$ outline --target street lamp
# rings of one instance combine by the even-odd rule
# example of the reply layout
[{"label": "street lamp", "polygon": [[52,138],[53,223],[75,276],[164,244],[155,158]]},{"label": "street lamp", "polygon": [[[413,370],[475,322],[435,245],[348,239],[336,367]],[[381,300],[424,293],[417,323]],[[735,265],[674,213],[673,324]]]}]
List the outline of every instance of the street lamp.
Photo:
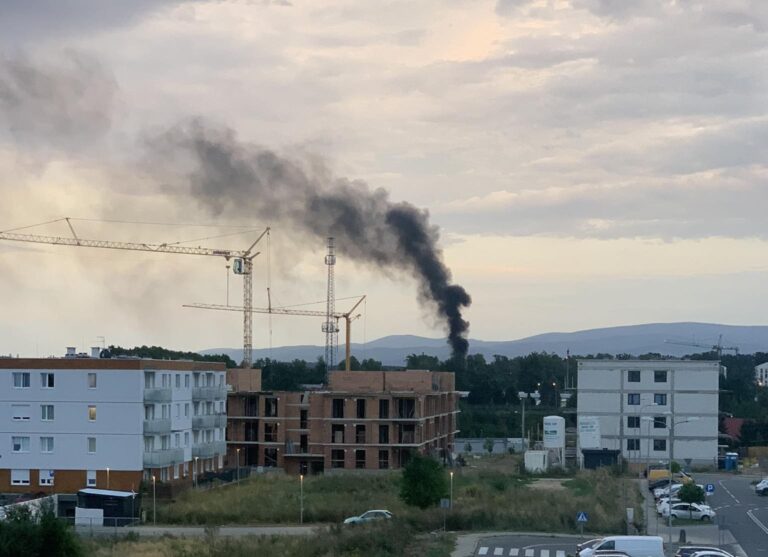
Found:
[{"label": "street lamp", "polygon": [[300,524],[303,524],[304,506],[303,485],[304,475],[300,473]]},{"label": "street lamp", "polygon": [[108,467],[106,467],[107,483],[107,489],[111,488],[110,487],[110,468]]},{"label": "street lamp", "polygon": [[240,475],[239,468],[240,470],[239,457],[239,453],[241,449],[236,447],[237,470],[237,479],[238,483],[240,479]]},{"label": "street lamp", "polygon": [[453,505],[453,483],[454,473],[455,472],[451,471],[449,472],[450,478],[450,500],[449,507],[452,511]]},{"label": "street lamp", "polygon": [[[657,402],[651,402],[653,403],[646,404],[641,407],[639,412],[641,421],[648,421],[646,417],[641,416],[646,408],[658,406]],[[641,460],[642,458],[642,422],[640,425],[640,442],[638,448],[638,459]],[[646,442],[647,448],[646,454],[649,456],[650,435],[650,424],[648,430]],[[648,459],[646,459],[646,479],[648,475]]]},{"label": "street lamp", "polygon": [[154,475],[152,476],[153,492],[153,525],[157,526],[156,525],[156,476]]},{"label": "street lamp", "polygon": [[693,417],[678,421],[674,421],[672,412],[665,412],[664,414],[670,417],[669,434],[669,481],[668,528],[668,543],[672,544],[672,480],[673,442],[673,431],[675,426],[699,420],[699,417]]},{"label": "street lamp", "polygon": [[199,457],[195,456],[194,458],[193,477],[193,483],[194,487],[197,487],[197,481],[198,465],[198,461]]}]

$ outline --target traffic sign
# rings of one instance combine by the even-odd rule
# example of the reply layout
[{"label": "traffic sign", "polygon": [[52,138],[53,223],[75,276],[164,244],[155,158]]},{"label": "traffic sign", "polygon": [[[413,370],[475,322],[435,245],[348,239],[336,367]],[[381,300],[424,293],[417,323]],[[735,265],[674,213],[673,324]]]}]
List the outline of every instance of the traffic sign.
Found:
[{"label": "traffic sign", "polygon": [[588,522],[588,517],[587,513],[582,511],[577,514],[577,522],[581,523],[585,523]]},{"label": "traffic sign", "polygon": [[706,493],[710,493],[708,494],[714,493],[715,489],[715,485],[711,483],[707,484],[706,483],[705,489]]}]

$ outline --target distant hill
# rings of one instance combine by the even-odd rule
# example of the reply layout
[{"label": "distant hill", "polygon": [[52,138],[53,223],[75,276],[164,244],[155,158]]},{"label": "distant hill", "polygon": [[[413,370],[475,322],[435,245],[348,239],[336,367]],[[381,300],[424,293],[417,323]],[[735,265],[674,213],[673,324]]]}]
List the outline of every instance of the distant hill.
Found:
[{"label": "distant hill", "polygon": [[[584,355],[601,353],[616,354],[627,353],[635,355],[656,352],[666,355],[677,356],[707,351],[707,348],[672,344],[665,341],[701,344],[707,346],[716,345],[721,334],[724,346],[737,346],[741,353],[768,352],[768,326],[739,326],[690,322],[686,323],[659,323],[592,329],[567,333],[547,333],[510,341],[486,341],[470,339],[470,354],[482,353],[488,360],[497,354],[512,357],[543,351],[565,355],[567,349],[573,355]],[[445,359],[449,357],[450,351],[445,340],[408,335],[392,335],[363,344],[352,343],[352,352],[358,359],[373,358],[387,365],[403,365],[408,354],[426,354]],[[295,359],[314,361],[324,353],[324,346],[301,345],[260,349],[254,349],[254,359],[270,357],[277,360],[288,361]],[[238,361],[242,361],[242,349],[214,348],[199,351],[203,354],[223,353]],[[339,352],[343,358],[343,346],[339,345]]]}]

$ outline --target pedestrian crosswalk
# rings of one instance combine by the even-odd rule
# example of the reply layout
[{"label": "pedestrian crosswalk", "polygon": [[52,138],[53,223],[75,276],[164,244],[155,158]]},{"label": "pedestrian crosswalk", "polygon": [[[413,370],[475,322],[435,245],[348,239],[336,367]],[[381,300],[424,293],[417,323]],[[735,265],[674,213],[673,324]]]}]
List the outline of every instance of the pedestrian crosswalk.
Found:
[{"label": "pedestrian crosswalk", "polygon": [[566,557],[566,551],[562,550],[539,549],[533,548],[511,548],[501,547],[483,546],[478,548],[477,553],[478,556],[511,557]]}]

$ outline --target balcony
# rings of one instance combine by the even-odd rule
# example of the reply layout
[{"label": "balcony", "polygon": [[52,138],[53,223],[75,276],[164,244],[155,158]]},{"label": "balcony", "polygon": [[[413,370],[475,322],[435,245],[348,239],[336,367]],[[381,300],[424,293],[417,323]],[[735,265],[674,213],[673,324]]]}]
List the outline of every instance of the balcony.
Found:
[{"label": "balcony", "polygon": [[226,388],[223,384],[219,386],[193,387],[192,392],[192,396],[193,400],[226,400]]},{"label": "balcony", "polygon": [[192,429],[200,429],[221,428],[226,426],[226,414],[212,414],[206,415],[193,416],[192,421]]},{"label": "balcony", "polygon": [[184,462],[184,450],[181,448],[176,448],[174,449],[169,449],[150,451],[144,452],[143,461],[144,467],[158,468],[165,467]]},{"label": "balcony", "polygon": [[226,441],[213,441],[215,442],[197,444],[192,446],[192,457],[205,458],[211,458],[215,456],[226,454]]},{"label": "balcony", "polygon": [[144,388],[144,402],[152,402],[159,403],[170,402],[172,399],[172,390],[169,388]]},{"label": "balcony", "polygon": [[171,431],[171,419],[153,419],[151,420],[144,420],[143,429],[144,433],[156,434],[167,433]]}]

